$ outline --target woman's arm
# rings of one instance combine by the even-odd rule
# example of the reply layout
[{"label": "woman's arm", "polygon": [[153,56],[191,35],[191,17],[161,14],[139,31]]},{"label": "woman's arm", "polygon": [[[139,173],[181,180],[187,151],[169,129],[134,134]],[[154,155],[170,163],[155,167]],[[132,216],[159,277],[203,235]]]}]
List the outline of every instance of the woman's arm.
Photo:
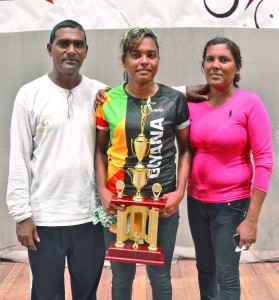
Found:
[{"label": "woman's arm", "polygon": [[[186,96],[187,101],[194,102],[199,102],[206,101],[208,100],[209,86],[208,84],[200,84],[198,85],[194,85],[178,86],[180,87],[173,86],[172,88],[181,92]],[[105,87],[107,88],[101,89],[99,90],[95,96],[95,97],[94,101],[95,107],[104,103],[104,99],[106,99],[106,92],[110,90],[111,88],[109,87]]]},{"label": "woman's arm", "polygon": [[[237,231],[240,235],[240,248],[244,245],[250,245],[256,242],[258,222],[261,209],[269,187],[273,163],[272,154],[272,137],[269,117],[265,108],[261,100],[254,94],[248,113],[248,131],[255,168],[255,172],[253,180],[253,186],[251,199],[247,214],[242,223],[238,226]],[[245,248],[249,250],[249,247]]]}]

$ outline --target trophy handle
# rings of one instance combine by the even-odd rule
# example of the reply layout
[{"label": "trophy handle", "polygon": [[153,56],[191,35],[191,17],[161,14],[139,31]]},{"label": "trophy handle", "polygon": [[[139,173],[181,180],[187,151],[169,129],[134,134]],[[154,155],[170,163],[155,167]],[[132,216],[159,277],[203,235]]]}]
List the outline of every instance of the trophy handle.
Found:
[{"label": "trophy handle", "polygon": [[133,181],[133,175],[134,169],[132,168],[128,168],[127,171],[128,174]]},{"label": "trophy handle", "polygon": [[152,169],[147,169],[146,177],[146,181],[145,184],[147,184],[148,179],[152,174]]},{"label": "trophy handle", "polygon": [[134,156],[135,155],[136,157],[135,151],[134,153],[133,143],[134,145],[134,141],[135,140],[131,139],[131,150]]},{"label": "trophy handle", "polygon": [[147,145],[148,148],[146,152],[145,156],[148,156],[149,152],[150,154],[150,150],[151,144],[149,140],[147,144],[148,146]]}]

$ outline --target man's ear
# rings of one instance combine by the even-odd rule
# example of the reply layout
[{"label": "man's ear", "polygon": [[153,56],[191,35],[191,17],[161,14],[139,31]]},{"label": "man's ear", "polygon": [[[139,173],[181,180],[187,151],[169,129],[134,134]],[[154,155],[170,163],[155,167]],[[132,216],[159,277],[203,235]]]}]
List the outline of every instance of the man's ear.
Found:
[{"label": "man's ear", "polygon": [[47,50],[50,57],[52,57],[52,46],[49,42],[47,45]]},{"label": "man's ear", "polygon": [[87,56],[88,50],[89,48],[87,44],[86,47],[86,52],[85,59]]}]

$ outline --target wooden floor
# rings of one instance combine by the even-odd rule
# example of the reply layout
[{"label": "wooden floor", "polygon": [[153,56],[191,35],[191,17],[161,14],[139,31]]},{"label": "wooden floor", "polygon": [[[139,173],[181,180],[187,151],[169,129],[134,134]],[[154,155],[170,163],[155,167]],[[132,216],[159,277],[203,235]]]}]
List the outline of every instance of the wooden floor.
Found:
[{"label": "wooden floor", "polygon": [[[241,300],[279,300],[279,262],[263,262],[265,263],[240,264],[242,296]],[[29,265],[26,263],[18,263],[6,261],[0,261],[0,300],[25,300],[29,299],[29,275]],[[173,300],[198,300],[199,298],[197,275],[194,259],[179,259],[172,267]],[[151,300],[151,289],[146,275],[145,266],[138,266],[133,288],[133,300]],[[98,291],[98,299],[103,300],[111,300],[111,270],[105,266],[103,272]],[[71,295],[68,271],[66,267],[65,271],[66,289],[66,300],[71,300]]]}]

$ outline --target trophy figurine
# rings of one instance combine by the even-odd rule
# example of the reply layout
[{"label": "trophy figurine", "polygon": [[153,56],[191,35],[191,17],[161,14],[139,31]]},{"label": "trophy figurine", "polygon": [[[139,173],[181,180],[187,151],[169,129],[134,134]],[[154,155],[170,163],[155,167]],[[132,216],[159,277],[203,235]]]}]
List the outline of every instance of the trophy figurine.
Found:
[{"label": "trophy figurine", "polygon": [[[143,196],[141,191],[148,181],[149,176],[152,174],[152,170],[143,165],[142,161],[150,152],[150,141],[145,137],[144,132],[147,117],[152,113],[152,104],[149,96],[147,101],[141,105],[141,115],[140,133],[136,139],[131,139],[131,148],[132,152],[136,157],[138,161],[136,165],[132,168],[128,168],[127,172],[136,191],[135,195],[123,195],[125,184],[121,179],[116,182],[117,195],[112,196],[111,203],[121,205],[126,207],[126,211],[117,211],[117,228],[116,241],[111,244],[106,254],[106,259],[108,260],[132,263],[142,263],[160,266],[164,264],[164,256],[162,252],[161,247],[157,245],[157,239],[159,215],[158,209],[165,208],[165,199],[159,196],[163,188],[159,183],[155,183],[152,187],[153,197]],[[134,244],[125,243],[126,240],[133,240]],[[128,219],[129,221],[129,230],[127,230]],[[148,232],[147,229],[147,219],[148,221]],[[151,209],[156,207],[157,210]]]}]

